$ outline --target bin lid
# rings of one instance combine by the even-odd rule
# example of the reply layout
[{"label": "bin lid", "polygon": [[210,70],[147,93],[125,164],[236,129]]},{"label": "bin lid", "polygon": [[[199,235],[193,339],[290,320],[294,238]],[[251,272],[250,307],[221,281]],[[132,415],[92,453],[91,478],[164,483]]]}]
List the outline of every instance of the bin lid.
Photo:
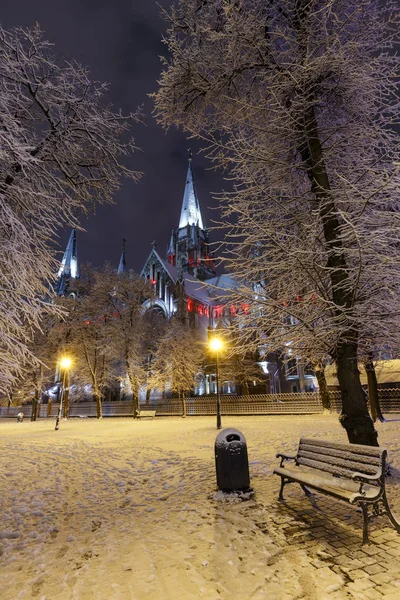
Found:
[{"label": "bin lid", "polygon": [[220,432],[217,436],[215,443],[215,447],[219,447],[220,448],[229,446],[233,442],[240,442],[246,446],[246,441],[244,436],[239,430],[232,428],[226,428]]}]

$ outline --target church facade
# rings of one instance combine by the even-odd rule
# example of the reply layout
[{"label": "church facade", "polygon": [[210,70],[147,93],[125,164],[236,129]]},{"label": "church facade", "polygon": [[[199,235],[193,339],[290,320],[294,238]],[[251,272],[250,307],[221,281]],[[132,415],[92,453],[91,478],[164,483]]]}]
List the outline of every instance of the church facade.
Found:
[{"label": "church facade", "polygon": [[[232,316],[225,313],[230,310],[216,296],[215,290],[230,289],[236,284],[229,274],[217,275],[215,268],[215,259],[210,248],[209,234],[203,223],[200,205],[196,190],[191,156],[190,154],[184,189],[182,205],[178,227],[171,233],[166,255],[162,256],[154,242],[151,250],[141,271],[141,276],[151,283],[154,289],[154,296],[144,303],[144,310],[158,310],[169,320],[176,312],[189,326],[199,330],[205,343],[216,328],[223,328],[224,319]],[[257,381],[249,382],[248,392],[253,393],[272,393],[306,391],[313,391],[317,385],[313,373],[307,371],[300,361],[292,360],[286,365],[278,354],[257,357],[260,376]],[[76,230],[72,230],[60,267],[56,288],[56,292],[61,295],[68,294],[70,278],[79,277],[76,236]],[[200,395],[216,392],[215,364],[205,365],[204,378],[194,392]],[[237,393],[241,391],[231,382],[222,382],[222,393]],[[125,239],[118,267],[118,273],[126,272]]]}]

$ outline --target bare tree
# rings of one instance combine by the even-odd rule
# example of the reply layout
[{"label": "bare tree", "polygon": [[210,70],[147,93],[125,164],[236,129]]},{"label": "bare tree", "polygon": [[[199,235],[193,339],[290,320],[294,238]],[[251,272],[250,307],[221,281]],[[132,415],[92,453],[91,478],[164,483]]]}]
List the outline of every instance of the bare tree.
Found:
[{"label": "bare tree", "polygon": [[119,275],[109,269],[104,272],[103,286],[107,287],[109,294],[109,299],[113,318],[111,323],[114,352],[121,364],[121,376],[129,381],[129,386],[132,394],[133,412],[135,418],[139,415],[139,396],[140,390],[146,383],[148,374],[149,362],[154,351],[154,344],[162,333],[165,319],[158,313],[152,310],[145,312],[143,306],[144,302],[151,299],[154,294],[151,284],[140,277],[132,271]]},{"label": "bare tree", "polygon": [[164,334],[159,341],[151,369],[151,376],[149,380],[149,387],[163,389],[168,388],[182,400],[182,417],[186,416],[185,396],[194,388],[197,374],[201,371],[204,355],[205,345],[201,341],[198,332],[185,324],[178,318],[172,318],[166,326]]},{"label": "bare tree", "polygon": [[116,376],[116,356],[112,333],[113,329],[113,306],[110,300],[112,291],[108,286],[104,271],[93,269],[89,264],[81,268],[81,279],[76,281],[74,289],[77,297],[64,299],[64,304],[68,309],[68,317],[65,321],[63,326],[68,329],[67,343],[64,347],[71,355],[73,363],[72,374],[74,381],[81,386],[90,385],[93,397],[96,402],[97,412],[97,418],[102,418],[102,401],[106,386],[113,382]]},{"label": "bare tree", "polygon": [[357,365],[359,338],[373,317],[376,323],[386,321],[380,307],[382,282],[391,298],[398,287],[399,214],[396,192],[399,176],[395,163],[397,138],[392,126],[397,120],[398,104],[394,74],[395,58],[390,52],[395,31],[395,6],[391,1],[383,5],[373,0],[267,0],[218,0],[212,3],[180,0],[166,17],[170,26],[166,41],[172,57],[165,65],[156,99],[156,113],[163,126],[182,125],[189,133],[205,140],[209,157],[217,164],[229,168],[233,191],[222,195],[223,221],[229,230],[227,266],[238,282],[234,302],[246,302],[251,309],[237,314],[244,349],[262,344],[269,350],[288,350],[316,363],[330,356],[335,360],[342,399],[341,420],[350,442],[377,445],[377,435],[366,406]]},{"label": "bare tree", "polygon": [[97,202],[111,202],[122,175],[134,180],[139,176],[124,164],[124,159],[132,153],[134,145],[129,135],[131,124],[138,121],[138,113],[125,116],[103,103],[107,88],[104,84],[91,80],[87,69],[74,62],[57,63],[51,53],[51,45],[43,39],[40,28],[29,30],[17,29],[9,31],[0,28],[0,285],[2,291],[0,299],[0,391],[8,388],[27,362],[32,363],[35,358],[29,347],[34,330],[39,328],[43,315],[57,312],[56,306],[47,298],[57,268],[53,244],[58,227],[66,224],[77,225],[78,213],[89,211]]},{"label": "bare tree", "polygon": [[35,358],[31,361],[27,361],[23,369],[20,377],[16,383],[16,387],[21,391],[24,398],[32,401],[31,421],[36,421],[42,397],[46,387],[51,387],[54,382],[54,376],[60,345],[59,332],[60,322],[54,315],[43,319],[41,325],[41,329],[36,331],[32,341],[28,346],[32,354]]}]

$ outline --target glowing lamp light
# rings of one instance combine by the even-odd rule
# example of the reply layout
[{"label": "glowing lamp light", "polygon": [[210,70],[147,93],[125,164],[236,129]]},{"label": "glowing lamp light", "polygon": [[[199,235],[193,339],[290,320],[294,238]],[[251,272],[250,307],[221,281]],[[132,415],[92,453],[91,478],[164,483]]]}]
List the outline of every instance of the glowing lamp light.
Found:
[{"label": "glowing lamp light", "polygon": [[63,357],[62,357],[60,361],[60,365],[61,369],[66,370],[70,369],[72,365],[72,361],[70,357],[65,356]]},{"label": "glowing lamp light", "polygon": [[223,347],[223,343],[221,339],[219,338],[212,338],[209,343],[209,346],[211,350],[215,352],[219,352]]}]

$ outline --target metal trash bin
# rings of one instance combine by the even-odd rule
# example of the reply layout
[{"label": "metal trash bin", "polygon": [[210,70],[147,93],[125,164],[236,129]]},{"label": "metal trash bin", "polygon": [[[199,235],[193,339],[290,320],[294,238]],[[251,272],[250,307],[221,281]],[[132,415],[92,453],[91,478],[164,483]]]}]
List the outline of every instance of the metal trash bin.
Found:
[{"label": "metal trash bin", "polygon": [[231,428],[227,428],[220,432],[217,437],[215,443],[215,455],[217,486],[221,490],[225,492],[244,490],[250,489],[250,480],[247,447],[246,441],[244,435],[238,430]]}]

